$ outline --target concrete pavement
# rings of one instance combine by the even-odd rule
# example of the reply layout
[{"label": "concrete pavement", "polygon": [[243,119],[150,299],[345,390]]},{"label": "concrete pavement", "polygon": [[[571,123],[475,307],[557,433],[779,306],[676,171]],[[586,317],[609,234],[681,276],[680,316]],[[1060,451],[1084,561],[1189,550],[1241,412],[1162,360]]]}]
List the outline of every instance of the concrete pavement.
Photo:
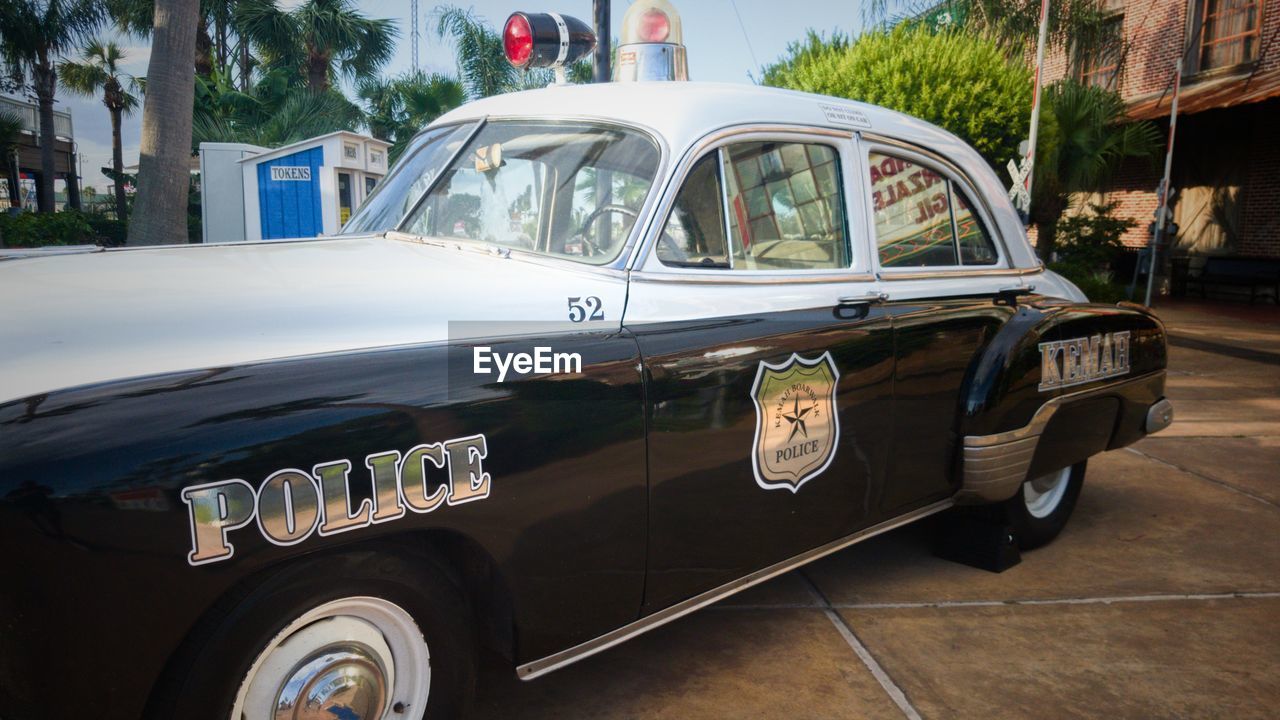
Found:
[{"label": "concrete pavement", "polygon": [[1223,304],[1179,304],[1159,307],[1172,337],[1169,390],[1178,417],[1173,427],[1132,447],[1093,459],[1073,520],[1054,544],[1024,554],[1022,564],[998,575],[937,559],[930,552],[927,528],[910,527],[870,540],[537,681],[522,684],[507,670],[485,669],[476,715],[495,718],[858,718],[1275,717],[1280,700],[1280,310]]}]

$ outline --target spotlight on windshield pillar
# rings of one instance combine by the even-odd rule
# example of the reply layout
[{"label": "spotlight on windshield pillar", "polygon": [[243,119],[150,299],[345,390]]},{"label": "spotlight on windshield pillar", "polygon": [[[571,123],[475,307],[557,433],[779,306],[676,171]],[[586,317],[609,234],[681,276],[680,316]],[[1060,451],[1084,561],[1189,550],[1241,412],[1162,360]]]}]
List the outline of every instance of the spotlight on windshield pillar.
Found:
[{"label": "spotlight on windshield pillar", "polygon": [[554,13],[537,13],[515,12],[507,19],[503,33],[504,52],[508,61],[517,68],[560,68],[578,61],[592,52],[596,43],[596,38],[590,26],[575,18]]},{"label": "spotlight on windshield pillar", "polygon": [[683,44],[681,18],[668,0],[638,0],[629,7],[624,17],[613,80],[620,81],[689,80],[686,50]]}]

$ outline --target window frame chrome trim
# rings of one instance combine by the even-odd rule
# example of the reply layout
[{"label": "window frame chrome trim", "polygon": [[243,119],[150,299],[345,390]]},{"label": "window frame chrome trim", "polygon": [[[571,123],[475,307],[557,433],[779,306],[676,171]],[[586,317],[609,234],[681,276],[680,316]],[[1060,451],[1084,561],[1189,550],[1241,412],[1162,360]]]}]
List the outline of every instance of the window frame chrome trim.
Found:
[{"label": "window frame chrome trim", "polygon": [[[840,181],[845,217],[846,238],[850,255],[848,267],[837,269],[845,274],[860,274],[871,271],[871,258],[865,258],[865,269],[859,266],[858,244],[850,218],[851,206],[848,200],[850,177],[844,161],[846,154],[857,163],[856,132],[801,124],[770,123],[766,124],[744,124],[725,127],[709,132],[690,145],[668,177],[660,202],[647,222],[642,242],[638,243],[633,261],[629,266],[633,277],[642,273],[649,276],[666,273],[667,267],[647,269],[660,233],[671,213],[675,200],[694,164],[710,151],[740,140],[741,136],[763,136],[760,141],[790,142],[799,137],[836,140],[831,145],[841,166]],[[785,282],[797,277],[833,273],[832,269],[791,270],[784,278],[775,275],[773,282]],[[695,276],[699,273],[724,273],[724,269],[674,268],[670,271],[683,276]],[[778,271],[737,271],[733,274],[759,276]],[[842,148],[840,141],[848,144]],[[727,204],[727,188],[724,189]]]},{"label": "window frame chrome trim", "polygon": [[[647,125],[612,117],[589,115],[553,115],[490,114],[471,118],[459,118],[438,127],[475,122],[477,126],[456,153],[449,158],[448,165],[452,165],[463,148],[472,141],[481,128],[492,122],[578,122],[621,127],[641,133],[655,145],[659,153],[659,159],[651,186],[639,210],[630,235],[616,257],[608,263],[597,265],[549,255],[524,251],[514,248],[504,248],[523,257],[535,256],[548,259],[557,267],[568,265],[596,270],[626,271],[637,247],[641,245],[651,223],[651,214],[663,191],[671,163],[671,149],[663,135]],[[404,225],[439,181],[439,176],[422,194],[393,230],[403,236],[419,237],[431,241],[453,242],[490,247],[479,241],[436,238],[405,232]],[[429,126],[417,134],[425,132],[436,126]]]},{"label": "window frame chrome trim", "polygon": [[[989,265],[964,265],[960,256],[954,209],[950,213],[953,232],[953,242],[957,255],[957,265],[921,266],[897,268],[881,266],[878,239],[874,225],[874,203],[870,186],[866,188],[864,200],[871,226],[872,264],[878,276],[886,280],[893,279],[893,275],[924,275],[928,278],[1009,274],[994,271],[1017,269],[1011,258],[1005,238],[994,221],[995,216],[984,196],[976,191],[974,183],[957,165],[939,154],[914,144],[874,133],[860,132],[860,149],[864,172],[869,175],[871,165],[869,157],[880,146],[890,151],[896,150],[923,160],[924,165],[938,172],[947,182],[948,201],[952,202],[952,183],[959,182],[963,193],[976,199],[980,206],[975,208],[997,251],[997,262]],[[919,276],[910,279],[925,279]]]},{"label": "window frame chrome trim", "polygon": [[[448,158],[445,165],[451,165],[457,158],[463,147],[469,144],[479,130],[485,123],[485,118],[462,119],[455,121],[425,128],[414,135],[409,146],[428,131],[473,123],[473,127],[456,150]],[[391,229],[379,231],[363,231],[350,233],[352,237],[368,234],[381,234],[389,232],[399,232],[410,215],[414,213],[427,194],[431,191],[439,181],[438,175],[419,195]],[[335,236],[347,235],[343,231],[350,221],[358,215],[364,204],[378,195],[387,184],[380,180],[375,186],[373,193],[367,196],[353,212],[352,216],[338,231]],[[381,180],[384,180],[392,174],[393,168],[389,167]]]}]

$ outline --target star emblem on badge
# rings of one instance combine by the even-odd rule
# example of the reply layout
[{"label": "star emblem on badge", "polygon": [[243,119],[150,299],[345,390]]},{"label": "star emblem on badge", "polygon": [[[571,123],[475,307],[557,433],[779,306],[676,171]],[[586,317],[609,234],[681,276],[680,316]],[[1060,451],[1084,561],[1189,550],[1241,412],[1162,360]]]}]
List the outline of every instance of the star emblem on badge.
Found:
[{"label": "star emblem on badge", "polygon": [[797,396],[794,400],[794,408],[791,414],[784,414],[783,418],[791,424],[791,430],[787,440],[788,444],[794,438],[797,433],[801,433],[804,437],[808,437],[804,416],[808,414],[813,408],[800,409],[798,403],[800,398]]}]

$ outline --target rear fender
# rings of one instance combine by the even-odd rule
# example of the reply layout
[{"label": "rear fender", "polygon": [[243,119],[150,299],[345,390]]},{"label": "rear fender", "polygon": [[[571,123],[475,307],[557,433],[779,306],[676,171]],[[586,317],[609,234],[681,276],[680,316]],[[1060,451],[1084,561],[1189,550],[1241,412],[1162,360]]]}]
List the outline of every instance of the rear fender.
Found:
[{"label": "rear fender", "polygon": [[959,482],[958,501],[974,503],[997,502],[1013,497],[1024,480],[1072,465],[1098,453],[1128,445],[1168,424],[1168,413],[1162,413],[1167,355],[1164,325],[1140,305],[1103,306],[1036,298],[1021,305],[973,365],[964,393],[959,424],[962,443],[956,460]]}]

